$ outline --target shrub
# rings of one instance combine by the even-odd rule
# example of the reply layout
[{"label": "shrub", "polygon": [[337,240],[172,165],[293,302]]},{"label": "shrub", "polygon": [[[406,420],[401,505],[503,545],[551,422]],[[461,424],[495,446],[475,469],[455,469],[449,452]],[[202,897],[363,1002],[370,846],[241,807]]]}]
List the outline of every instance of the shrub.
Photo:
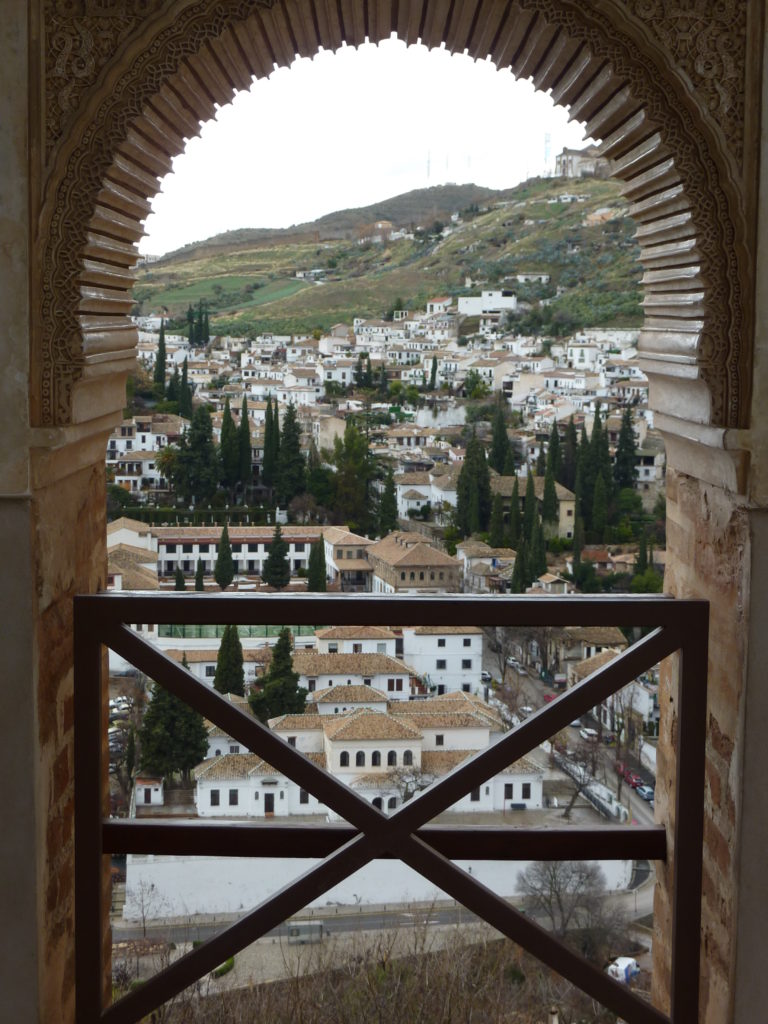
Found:
[{"label": "shrub", "polygon": [[235,959],[233,955],[225,961],[218,967],[211,972],[211,976],[214,978],[219,978],[227,974],[234,968]]}]

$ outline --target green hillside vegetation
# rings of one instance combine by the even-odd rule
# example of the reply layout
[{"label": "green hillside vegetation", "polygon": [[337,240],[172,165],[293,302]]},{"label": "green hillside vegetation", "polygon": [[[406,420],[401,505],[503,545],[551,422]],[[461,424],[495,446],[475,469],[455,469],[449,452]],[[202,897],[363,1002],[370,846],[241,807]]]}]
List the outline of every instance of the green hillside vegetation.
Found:
[{"label": "green hillside vegetation", "polygon": [[[246,240],[259,232],[232,232],[195,246],[185,259],[183,251],[141,270],[134,292],[137,312],[146,314],[164,307],[181,323],[188,306],[202,299],[209,307],[212,332],[254,336],[262,332],[295,333],[329,329],[335,322],[351,322],[354,316],[379,317],[401,302],[408,308],[422,308],[428,298],[441,294],[473,294],[480,286],[513,288],[524,306],[511,325],[521,333],[565,334],[590,325],[636,326],[641,323],[638,253],[632,225],[616,181],[543,179],[530,181],[506,193],[483,191],[487,209],[474,201],[461,208],[462,221],[446,239],[438,231],[449,219],[428,221],[413,240],[402,239],[382,245],[341,238],[324,238],[324,230],[337,232],[357,219],[356,230],[386,215],[396,228],[413,222],[397,220],[385,202],[361,211],[344,211],[312,224],[316,241],[280,240],[276,231],[260,242]],[[440,190],[422,190],[397,199],[399,210],[430,212],[424,195]],[[551,274],[550,285],[518,284],[512,275],[525,271]],[[318,284],[295,278],[296,270],[324,269],[325,280]],[[563,193],[584,196],[583,202],[561,203],[553,200]],[[463,185],[450,194],[458,200],[472,195]],[[226,251],[222,251],[222,238],[229,239]],[[468,276],[474,281],[471,288],[464,287]]]}]

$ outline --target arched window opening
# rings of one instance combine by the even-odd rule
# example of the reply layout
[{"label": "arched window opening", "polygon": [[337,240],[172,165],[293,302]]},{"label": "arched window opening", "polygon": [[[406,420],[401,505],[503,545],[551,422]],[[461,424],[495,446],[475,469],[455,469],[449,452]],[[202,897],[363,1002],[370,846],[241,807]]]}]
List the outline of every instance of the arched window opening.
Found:
[{"label": "arched window opening", "polygon": [[349,753],[346,751],[342,751],[340,755],[340,767],[349,767]]},{"label": "arched window opening", "polygon": [[387,766],[392,767],[397,765],[397,754],[395,750],[390,750],[387,755]]}]

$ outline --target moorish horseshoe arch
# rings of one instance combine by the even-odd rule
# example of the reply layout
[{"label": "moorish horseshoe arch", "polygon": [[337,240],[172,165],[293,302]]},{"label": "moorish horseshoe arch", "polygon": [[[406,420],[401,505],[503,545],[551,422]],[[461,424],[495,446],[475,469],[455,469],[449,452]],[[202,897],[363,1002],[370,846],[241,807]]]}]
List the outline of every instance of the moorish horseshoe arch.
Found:
[{"label": "moorish horseshoe arch", "polygon": [[[69,125],[52,146],[39,241],[42,274],[38,347],[33,355],[31,402],[35,426],[53,427],[95,419],[123,405],[118,395],[133,358],[135,332],[128,318],[136,242],[158,182],[188,138],[242,87],[301,56],[391,36],[485,58],[548,91],[603,142],[638,223],[646,312],[641,344],[660,425],[667,432],[722,447],[725,431],[746,426],[750,384],[748,237],[738,181],[742,148],[743,79],[745,4],[739,0],[723,0],[709,13],[730,27],[724,36],[701,31],[689,61],[672,59],[676,13],[666,16],[658,0],[606,0],[598,13],[575,0],[481,0],[470,4],[448,0],[218,0],[178,1],[149,16],[150,0],[114,0],[103,5],[133,16]],[[738,72],[712,81],[728,59]],[[685,78],[699,75],[694,94]]]}]

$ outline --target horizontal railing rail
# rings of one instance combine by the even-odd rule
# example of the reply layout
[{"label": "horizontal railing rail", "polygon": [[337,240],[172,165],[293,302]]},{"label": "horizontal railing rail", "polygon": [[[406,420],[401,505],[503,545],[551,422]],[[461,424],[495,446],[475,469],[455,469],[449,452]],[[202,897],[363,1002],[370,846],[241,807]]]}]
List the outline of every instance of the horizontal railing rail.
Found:
[{"label": "horizontal railing rail", "polygon": [[[352,595],[148,594],[84,595],[75,599],[76,991],[77,1024],[133,1024],[373,859],[399,859],[631,1024],[684,1024],[698,1018],[699,934],[702,855],[708,611],[706,603],[658,597],[518,597],[494,596],[380,597]],[[610,626],[640,627],[651,631],[608,663],[387,816],[250,715],[240,710],[130,628],[130,623],[174,624],[310,625],[317,620],[341,625],[470,625],[516,627]],[[462,826],[452,828],[428,824],[439,814],[666,657],[679,653],[677,697],[677,763],[674,826],[630,827],[555,830]],[[102,665],[106,645],[336,812],[347,823],[337,825],[172,823],[168,821],[111,821],[104,816],[105,751]],[[669,839],[675,851],[670,1011],[663,1013],[577,954],[451,861],[457,860],[667,859]],[[224,852],[235,857],[317,857],[321,862],[240,919],[112,1005],[103,1005],[105,911],[101,881],[104,854],[117,853],[209,856]]]}]

